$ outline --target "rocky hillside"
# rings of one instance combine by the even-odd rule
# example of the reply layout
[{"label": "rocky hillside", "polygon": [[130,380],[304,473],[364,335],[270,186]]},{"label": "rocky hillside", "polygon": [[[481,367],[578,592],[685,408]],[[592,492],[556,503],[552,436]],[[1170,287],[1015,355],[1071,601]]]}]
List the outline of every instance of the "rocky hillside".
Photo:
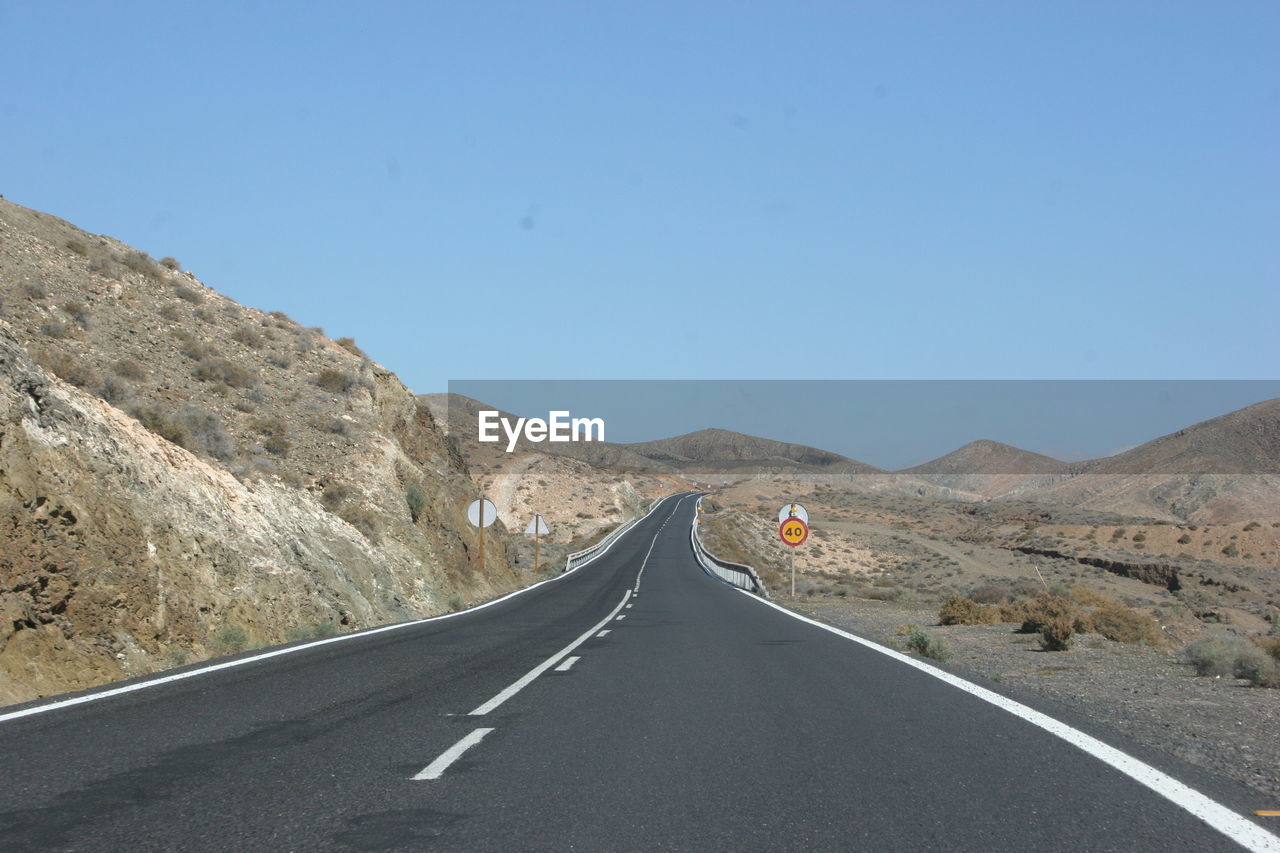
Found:
[{"label": "rocky hillside", "polygon": [[0,200],[0,676],[0,702],[12,702],[145,672],[241,648],[437,613],[527,582],[509,558],[510,536],[494,527],[484,571],[477,565],[464,505],[477,494],[462,460],[412,393],[347,339],[334,341],[279,314],[244,307],[209,289],[172,259],[156,260],[111,238],[88,234],[56,218]]}]

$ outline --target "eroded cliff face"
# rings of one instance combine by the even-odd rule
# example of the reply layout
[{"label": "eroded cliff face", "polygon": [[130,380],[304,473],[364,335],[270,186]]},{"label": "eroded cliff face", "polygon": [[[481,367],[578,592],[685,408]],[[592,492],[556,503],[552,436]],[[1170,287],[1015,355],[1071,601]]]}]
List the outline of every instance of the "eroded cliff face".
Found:
[{"label": "eroded cliff face", "polygon": [[228,651],[431,615],[529,583],[510,557],[511,537],[501,528],[490,528],[484,572],[478,566],[464,507],[478,494],[461,459],[410,390],[351,344],[341,345],[282,316],[245,308],[206,288],[191,275],[162,267],[108,238],[85,234],[58,220],[0,201],[0,531],[0,703],[20,701],[165,668]]}]

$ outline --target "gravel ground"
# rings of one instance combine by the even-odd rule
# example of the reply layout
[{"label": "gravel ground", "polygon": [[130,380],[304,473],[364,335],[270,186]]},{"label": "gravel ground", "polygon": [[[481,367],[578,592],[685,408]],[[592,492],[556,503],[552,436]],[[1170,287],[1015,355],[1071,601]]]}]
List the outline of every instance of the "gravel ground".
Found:
[{"label": "gravel ground", "polygon": [[1090,720],[1116,730],[1141,743],[1222,776],[1243,782],[1260,793],[1258,809],[1280,809],[1280,690],[1255,688],[1235,679],[1196,677],[1190,667],[1177,663],[1175,652],[1113,642],[1096,635],[1083,635],[1068,652],[1043,652],[1035,635],[1017,634],[1015,624],[988,626],[937,626],[937,605],[856,599],[820,600],[779,596],[776,602],[818,620],[902,650],[904,638],[894,633],[899,625],[913,623],[946,640],[955,654],[947,664],[959,673],[967,671],[1005,685],[1048,697]]}]

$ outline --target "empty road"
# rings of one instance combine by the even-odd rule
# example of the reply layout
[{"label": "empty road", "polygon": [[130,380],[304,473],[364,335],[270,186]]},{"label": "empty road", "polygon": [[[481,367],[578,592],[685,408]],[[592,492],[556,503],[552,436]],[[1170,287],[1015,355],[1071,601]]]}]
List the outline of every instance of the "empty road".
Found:
[{"label": "empty road", "polygon": [[1223,805],[1228,827],[1210,825],[1174,801],[1044,728],[905,661],[806,622],[709,577],[697,567],[688,542],[695,497],[669,497],[601,558],[574,573],[475,611],[321,645],[93,701],[20,716],[0,711],[0,848],[7,850],[900,850],[1173,851],[1280,850],[1280,842],[1244,814],[1240,792],[1217,780],[1177,776]]}]

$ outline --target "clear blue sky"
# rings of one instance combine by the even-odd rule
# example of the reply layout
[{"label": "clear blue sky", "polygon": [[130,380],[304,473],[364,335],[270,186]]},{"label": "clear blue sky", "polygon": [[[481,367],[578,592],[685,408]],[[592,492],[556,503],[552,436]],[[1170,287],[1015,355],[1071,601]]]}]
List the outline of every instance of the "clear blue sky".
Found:
[{"label": "clear blue sky", "polygon": [[1266,2],[876,3],[159,3],[0,2],[0,194],[161,256],[174,255],[208,284],[241,301],[357,341],[420,393],[461,378],[1274,378],[1280,358],[1280,51],[1280,3]]}]

